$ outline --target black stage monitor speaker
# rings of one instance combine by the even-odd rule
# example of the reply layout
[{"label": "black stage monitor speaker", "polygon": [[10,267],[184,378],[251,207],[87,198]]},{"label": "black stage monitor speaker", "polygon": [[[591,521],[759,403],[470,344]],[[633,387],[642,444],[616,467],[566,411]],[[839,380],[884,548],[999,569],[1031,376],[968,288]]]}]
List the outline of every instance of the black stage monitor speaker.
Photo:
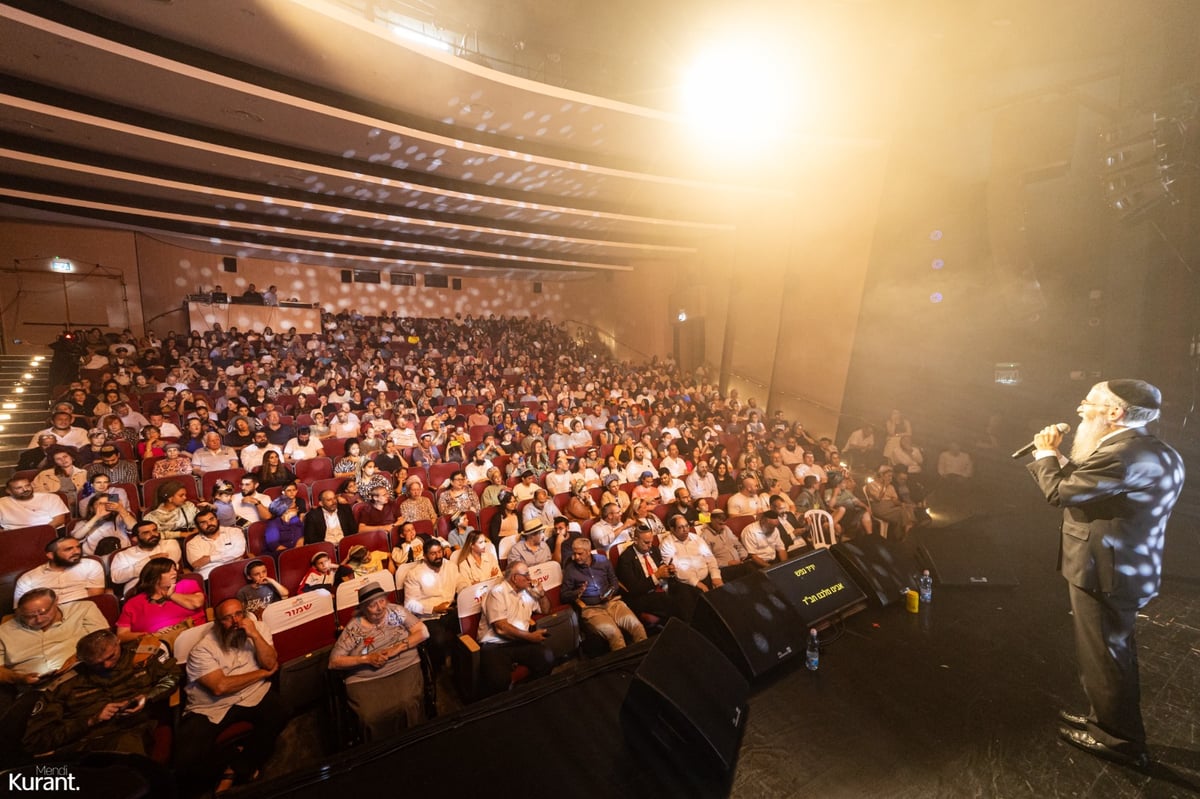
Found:
[{"label": "black stage monitor speaker", "polygon": [[730,772],[735,763],[748,712],[749,685],[739,672],[707,639],[678,619],[671,619],[661,633],[654,639],[650,650],[639,666],[630,685],[621,709],[621,722],[627,740],[634,744],[645,740],[653,751],[689,763],[711,763],[722,772]]},{"label": "black stage monitor speaker", "polygon": [[756,678],[783,662],[799,654],[804,648],[807,628],[778,588],[760,572],[752,572],[717,589],[704,593],[697,604],[692,622],[693,627],[716,645],[728,659],[736,665],[750,678]]},{"label": "black stage monitor speaker", "polygon": [[915,558],[908,551],[879,536],[865,536],[836,544],[830,549],[833,555],[854,581],[865,591],[872,603],[882,608],[901,601],[907,589],[917,590],[917,579],[921,571]]},{"label": "black stage monitor speaker", "polygon": [[819,549],[769,568],[763,573],[776,585],[798,614],[804,629],[821,626],[830,619],[851,614],[865,608],[866,596],[856,583],[848,576],[827,549]]}]

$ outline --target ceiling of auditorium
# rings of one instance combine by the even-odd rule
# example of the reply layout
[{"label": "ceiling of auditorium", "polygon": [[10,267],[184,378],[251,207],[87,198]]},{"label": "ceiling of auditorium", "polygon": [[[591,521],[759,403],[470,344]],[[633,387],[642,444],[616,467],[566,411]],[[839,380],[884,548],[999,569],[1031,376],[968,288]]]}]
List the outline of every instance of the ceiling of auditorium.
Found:
[{"label": "ceiling of auditorium", "polygon": [[[399,266],[421,272],[567,277],[688,259],[728,227],[728,209],[746,197],[786,193],[773,172],[735,169],[690,147],[688,123],[672,110],[673,63],[731,7],[715,0],[687,2],[475,0],[0,0],[0,216],[136,229],[189,246],[232,254],[368,269]],[[921,41],[948,49],[945,17],[916,11],[946,4],[913,0],[808,0],[755,7],[805,9],[809,36],[838,41],[859,37],[855,49],[828,47],[825,66],[840,78],[837,103],[806,133],[815,140],[863,141],[886,133],[898,101],[881,98],[880,75]],[[1011,57],[1024,63],[1092,57],[1118,46],[1122,26],[1097,23],[1076,43],[1029,35],[1045,6],[1031,1],[975,0],[966,21],[992,38],[1021,36],[1018,56],[975,44],[960,54],[967,69]],[[463,58],[402,39],[378,20],[381,9],[474,49]],[[1061,6],[1086,7],[1084,0],[1064,0]]]}]

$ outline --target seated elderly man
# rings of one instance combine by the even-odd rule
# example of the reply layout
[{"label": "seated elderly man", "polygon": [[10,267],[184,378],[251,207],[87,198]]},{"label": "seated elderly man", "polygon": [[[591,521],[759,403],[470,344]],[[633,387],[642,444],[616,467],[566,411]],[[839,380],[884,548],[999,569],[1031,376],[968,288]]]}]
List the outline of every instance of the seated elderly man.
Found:
[{"label": "seated elderly man", "polygon": [[168,699],[179,683],[179,671],[167,648],[149,635],[122,644],[113,632],[103,629],[87,633],[75,646],[76,664],[47,685],[28,722],[23,740],[24,749],[31,753],[81,751],[118,751],[146,755],[151,747],[151,735],[158,722],[152,713],[154,703]]},{"label": "seated elderly man", "polygon": [[777,561],[782,562],[788,559],[786,547],[780,535],[778,514],[774,511],[769,510],[760,514],[757,520],[744,527],[741,534],[741,541],[752,562],[761,568]]},{"label": "seated elderly man", "polygon": [[768,485],[773,480],[778,481],[778,490],[782,492],[790,492],[794,484],[798,484],[802,479],[795,479],[791,467],[784,463],[782,451],[777,449],[770,453],[770,463],[763,470],[763,477]]},{"label": "seated elderly man", "polygon": [[563,537],[556,535],[553,549],[545,540],[547,527],[540,517],[524,522],[520,534],[520,539],[511,548],[508,554],[508,562],[523,562],[530,566],[552,560],[562,563],[562,551]]},{"label": "seated elderly man", "polygon": [[45,547],[46,563],[24,573],[17,579],[14,594],[14,601],[18,602],[25,593],[38,588],[49,588],[54,590],[60,603],[65,604],[90,596],[98,595],[105,592],[105,577],[103,564],[97,560],[84,558],[81,542],[70,537],[51,540]]},{"label": "seated elderly man", "polygon": [[709,523],[699,526],[696,531],[712,552],[724,579],[735,580],[755,569],[747,551],[739,538],[726,524],[727,516],[725,512],[719,509],[711,511]]},{"label": "seated elderly man", "polygon": [[306,513],[303,525],[303,540],[305,545],[325,541],[335,544],[341,541],[343,537],[356,534],[358,530],[358,524],[351,506],[338,502],[336,493],[331,490],[325,490],[319,495],[318,504]]},{"label": "seated elderly man", "polygon": [[605,639],[612,651],[625,648],[625,632],[634,643],[644,640],[647,634],[640,620],[617,595],[618,580],[611,564],[605,556],[592,554],[587,538],[578,537],[572,541],[571,557],[564,569],[560,596],[565,603],[576,605],[585,626]]},{"label": "seated elderly man", "polygon": [[6,698],[10,700],[14,692],[36,684],[58,671],[75,652],[76,643],[88,633],[110,627],[98,608],[93,602],[79,602],[60,607],[54,590],[47,588],[35,588],[25,593],[17,603],[15,616],[0,625],[0,684],[11,687]]},{"label": "seated elderly man", "polygon": [[68,519],[69,511],[62,499],[55,493],[36,493],[29,478],[13,475],[6,483],[8,495],[0,499],[0,529],[15,529],[37,525],[49,525],[56,528],[65,525]]},{"label": "seated elderly man", "polygon": [[[227,790],[236,782],[245,782],[254,778],[273,750],[277,739],[287,722],[287,716],[277,692],[271,687],[270,678],[278,669],[278,659],[269,630],[255,621],[238,600],[231,599],[220,603],[215,609],[213,626],[190,651],[187,660],[187,711],[177,729],[176,770],[179,781],[192,790],[207,790],[219,774],[218,793]],[[237,722],[249,722],[254,728],[234,753],[228,769],[214,757],[215,742],[221,732]]]},{"label": "seated elderly man", "polygon": [[593,524],[590,531],[590,537],[596,549],[605,552],[613,545],[629,539],[632,533],[636,528],[636,519],[623,520],[620,506],[615,502],[609,502],[603,506],[600,520]]},{"label": "seated elderly man", "polygon": [[668,515],[665,526],[671,535],[664,537],[660,544],[660,548],[663,558],[675,566],[675,580],[697,588],[702,592],[723,586],[723,581],[720,568],[711,550],[702,538],[693,530],[693,526],[683,514]]},{"label": "seated elderly man", "polygon": [[679,593],[675,591],[675,585],[671,578],[675,576],[675,567],[664,559],[653,531],[640,527],[633,535],[632,543],[621,554],[616,565],[616,572],[620,582],[624,601],[637,613],[648,613],[661,618],[679,617],[687,621],[691,617],[685,614],[685,603],[681,603],[675,595],[690,589],[685,584]]},{"label": "seated elderly man", "polygon": [[546,676],[551,672],[556,657],[545,641],[549,634],[546,630],[534,629],[532,618],[534,612],[549,612],[549,602],[544,592],[533,588],[528,565],[523,563],[510,563],[505,572],[505,579],[493,587],[484,598],[478,638],[481,647],[480,660],[482,687],[486,694],[498,693],[507,689],[511,682],[511,671],[515,662],[527,667],[535,678]]},{"label": "seated elderly man", "polygon": [[551,501],[548,493],[545,489],[539,488],[535,491],[532,501],[527,504],[522,512],[522,521],[540,520],[545,525],[552,526],[555,518],[560,514],[555,502]]},{"label": "seated elderly man", "polygon": [[388,601],[386,592],[376,584],[371,583],[358,590],[358,612],[342,631],[331,653],[329,667],[348,671],[345,681],[347,696],[351,707],[361,720],[368,741],[394,735],[421,722],[424,716],[422,707],[423,681],[417,646],[429,637],[428,631],[420,619],[403,608]]},{"label": "seated elderly man", "polygon": [[716,499],[719,493],[715,477],[711,472],[707,461],[699,460],[696,464],[694,471],[685,478],[685,485],[693,498],[697,499],[704,498]]},{"label": "seated elderly man", "polygon": [[238,468],[238,456],[236,451],[230,447],[223,444],[220,434],[214,431],[210,431],[204,435],[204,446],[196,450],[192,455],[193,474],[199,476],[211,471],[215,471]]}]

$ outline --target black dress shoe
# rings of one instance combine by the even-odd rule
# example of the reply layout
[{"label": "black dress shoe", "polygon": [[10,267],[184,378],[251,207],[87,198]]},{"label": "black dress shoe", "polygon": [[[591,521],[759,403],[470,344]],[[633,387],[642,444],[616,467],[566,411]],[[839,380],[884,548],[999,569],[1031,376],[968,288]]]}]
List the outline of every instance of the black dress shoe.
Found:
[{"label": "black dress shoe", "polygon": [[1074,714],[1068,711],[1060,710],[1058,714],[1060,720],[1074,728],[1081,730],[1086,730],[1088,721],[1087,717],[1082,715]]},{"label": "black dress shoe", "polygon": [[1060,727],[1059,732],[1060,737],[1068,743],[1076,747],[1123,765],[1138,769],[1145,769],[1149,763],[1148,755],[1145,751],[1135,754],[1131,754],[1119,751],[1104,744],[1094,738],[1086,732],[1065,727]]}]

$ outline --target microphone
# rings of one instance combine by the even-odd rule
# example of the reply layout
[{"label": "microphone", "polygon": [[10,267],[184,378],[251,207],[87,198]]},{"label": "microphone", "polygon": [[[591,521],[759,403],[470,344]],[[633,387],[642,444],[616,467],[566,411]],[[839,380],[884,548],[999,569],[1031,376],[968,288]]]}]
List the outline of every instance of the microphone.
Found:
[{"label": "microphone", "polygon": [[[1031,442],[1018,450],[1012,453],[1011,458],[1015,459],[1022,457],[1031,453],[1037,449],[1036,442]],[[1059,433],[1065,434],[1070,432],[1071,428],[1069,424],[1065,423],[1059,423],[1054,426]]]}]

